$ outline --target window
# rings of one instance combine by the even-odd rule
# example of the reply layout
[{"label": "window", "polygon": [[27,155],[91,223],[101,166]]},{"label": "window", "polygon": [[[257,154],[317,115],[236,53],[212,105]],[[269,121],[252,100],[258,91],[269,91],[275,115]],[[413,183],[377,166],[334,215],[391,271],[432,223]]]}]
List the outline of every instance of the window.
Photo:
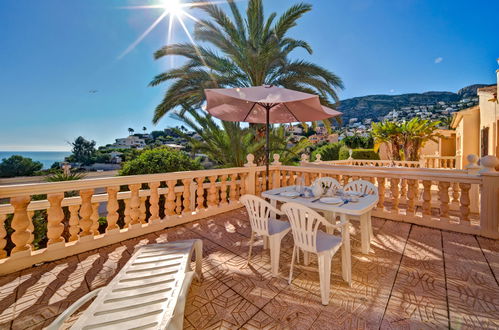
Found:
[{"label": "window", "polygon": [[486,127],[482,129],[481,134],[481,155],[482,157],[488,155],[489,153],[488,149],[489,141],[489,129],[490,128]]}]

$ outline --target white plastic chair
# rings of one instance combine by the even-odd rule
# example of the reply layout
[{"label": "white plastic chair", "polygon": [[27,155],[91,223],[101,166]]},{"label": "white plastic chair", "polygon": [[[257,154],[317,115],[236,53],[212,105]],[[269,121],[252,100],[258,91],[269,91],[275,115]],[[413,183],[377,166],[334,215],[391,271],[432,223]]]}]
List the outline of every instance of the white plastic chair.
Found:
[{"label": "white plastic chair", "polygon": [[326,183],[334,190],[342,189],[340,188],[342,187],[341,185],[337,180],[331,177],[323,177],[315,179],[312,185],[314,186],[317,184]]},{"label": "white plastic chair", "polygon": [[[344,191],[354,191],[362,194],[369,195],[378,195],[378,190],[376,186],[372,183],[368,181],[364,180],[356,180],[351,182],[344,186]],[[374,237],[372,226],[371,213],[370,211],[367,216],[367,218],[369,233],[370,238]]]},{"label": "white plastic chair", "polygon": [[[344,218],[338,225],[329,223],[325,218],[315,211],[305,206],[295,203],[286,203],[281,208],[288,217],[291,227],[294,240],[294,245],[288,283],[291,283],[295,257],[299,248],[303,251],[317,254],[319,266],[319,270],[322,304],[327,305],[329,301],[331,266],[331,262],[335,253],[342,247],[342,269],[343,277],[350,285],[351,281],[351,262],[350,247],[349,224]],[[318,228],[322,225],[328,228],[335,229],[341,231],[341,236],[329,234]]]},{"label": "white plastic chair", "polygon": [[271,267],[273,276],[278,276],[281,241],[284,236],[290,231],[290,226],[289,222],[271,218],[271,213],[282,215],[284,214],[263,199],[249,194],[241,196],[240,200],[245,206],[247,210],[252,230],[249,245],[248,263],[250,262],[254,238],[255,234],[268,239],[270,244]]}]

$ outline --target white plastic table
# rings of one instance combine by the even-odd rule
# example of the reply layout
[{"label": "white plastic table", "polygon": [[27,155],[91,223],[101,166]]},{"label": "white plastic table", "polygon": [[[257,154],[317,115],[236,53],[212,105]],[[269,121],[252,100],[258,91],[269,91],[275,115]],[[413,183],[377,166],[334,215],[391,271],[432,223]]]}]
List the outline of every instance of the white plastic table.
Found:
[{"label": "white plastic table", "polygon": [[[357,216],[360,218],[361,238],[361,243],[362,253],[366,254],[369,253],[371,237],[369,225],[369,218],[371,210],[375,207],[378,202],[378,195],[369,195],[362,197],[360,197],[358,202],[350,202],[344,205],[338,204],[325,204],[314,198],[296,197],[291,197],[281,196],[280,193],[287,191],[292,191],[296,190],[296,186],[289,186],[262,192],[262,197],[268,198],[273,206],[276,206],[276,202],[279,201],[284,203],[289,202],[299,203],[317,211],[322,211],[328,214],[334,213],[339,214],[342,221],[348,220],[348,216]],[[332,220],[327,215],[328,220]]]}]

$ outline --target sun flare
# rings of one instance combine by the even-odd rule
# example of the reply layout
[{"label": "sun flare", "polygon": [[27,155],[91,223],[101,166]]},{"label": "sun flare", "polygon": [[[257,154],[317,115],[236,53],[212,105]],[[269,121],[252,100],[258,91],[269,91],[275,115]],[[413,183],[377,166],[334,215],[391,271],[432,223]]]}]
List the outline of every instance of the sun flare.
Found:
[{"label": "sun flare", "polygon": [[184,12],[184,8],[189,6],[189,4],[184,4],[179,0],[161,0],[161,4],[160,4],[164,9],[166,14],[177,16],[181,16]]}]

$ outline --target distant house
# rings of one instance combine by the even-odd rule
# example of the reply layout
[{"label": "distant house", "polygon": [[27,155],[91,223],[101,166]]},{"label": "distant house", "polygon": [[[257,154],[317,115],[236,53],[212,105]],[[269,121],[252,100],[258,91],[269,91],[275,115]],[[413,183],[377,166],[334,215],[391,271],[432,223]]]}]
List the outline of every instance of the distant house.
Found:
[{"label": "distant house", "polygon": [[118,148],[127,149],[136,148],[140,149],[145,147],[146,145],[145,140],[134,135],[132,135],[125,138],[119,138],[115,140],[116,142],[111,146],[114,148]]},{"label": "distant house", "polygon": [[317,144],[322,142],[326,140],[326,136],[324,135],[315,134],[308,137],[309,141],[313,144]]}]

